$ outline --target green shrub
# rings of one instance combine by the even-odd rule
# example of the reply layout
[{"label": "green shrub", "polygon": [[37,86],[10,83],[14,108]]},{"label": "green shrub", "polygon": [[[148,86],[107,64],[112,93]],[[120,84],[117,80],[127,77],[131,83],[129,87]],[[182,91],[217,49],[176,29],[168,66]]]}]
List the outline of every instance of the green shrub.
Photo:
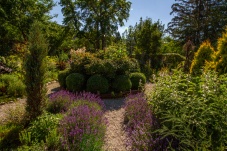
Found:
[{"label": "green shrub", "polygon": [[92,62],[86,65],[85,66],[86,74],[89,75],[100,74],[104,73],[105,66],[104,65],[104,61],[100,59],[94,59]]},{"label": "green shrub", "polygon": [[60,71],[58,75],[58,81],[60,85],[62,88],[66,88],[66,78],[70,73],[70,71],[68,70],[63,70],[65,71]]},{"label": "green shrub", "polygon": [[89,53],[85,52],[87,53],[76,53],[76,55],[74,55],[72,63],[70,64],[71,68],[71,72],[85,74],[86,72],[85,65],[87,65],[91,63],[95,60],[97,59],[93,54]]},{"label": "green shrub", "polygon": [[138,63],[134,58],[133,60],[129,58],[119,58],[121,59],[117,59],[113,60],[115,63],[117,67],[117,75],[129,74],[131,71],[132,69],[132,71],[136,71],[137,66],[138,68]]},{"label": "green shrub", "polygon": [[21,80],[15,75],[5,74],[4,74],[0,76],[0,88],[1,94],[5,95],[5,94],[15,97],[23,97],[21,96],[25,95],[25,86]]},{"label": "green shrub", "polygon": [[34,143],[39,143],[43,141],[45,142],[47,137],[49,136],[52,131],[53,130],[57,128],[59,124],[60,119],[61,121],[62,116],[61,114],[57,114],[53,115],[53,114],[44,113],[44,114],[38,117],[35,121],[31,122],[29,127],[21,132],[20,135],[20,140],[22,144],[26,145],[30,145]]},{"label": "green shrub", "polygon": [[222,36],[218,41],[218,48],[217,48],[218,50],[216,54],[215,61],[215,70],[220,74],[222,74],[227,73],[227,27],[225,33],[224,32]]},{"label": "green shrub", "polygon": [[120,92],[129,91],[131,89],[132,85],[131,81],[130,80],[129,76],[125,75],[118,75],[114,80],[112,86],[115,91]]},{"label": "green shrub", "polygon": [[90,77],[87,81],[87,91],[89,91],[95,93],[99,92],[100,93],[105,93],[107,92],[109,88],[109,84],[107,79],[104,77],[100,75],[94,75]]},{"label": "green shrub", "polygon": [[85,82],[85,78],[84,75],[83,75],[79,73],[74,73],[70,74],[70,75],[66,77],[66,82],[67,90],[74,92],[77,91],[81,91],[83,87]]},{"label": "green shrub", "polygon": [[215,52],[214,48],[211,45],[209,41],[206,41],[202,43],[199,48],[197,52],[196,52],[190,68],[190,73],[194,75],[198,75],[202,74],[202,68],[204,68],[206,62],[208,62],[213,61],[214,57],[213,57]]},{"label": "green shrub", "polygon": [[134,90],[136,90],[140,87],[138,86],[142,86],[140,84],[144,85],[146,82],[146,78],[144,74],[143,73],[135,72],[136,73],[131,73],[130,75],[130,79],[132,83],[132,89]]},{"label": "green shrub", "polygon": [[[227,135],[227,117],[226,119],[227,111],[226,103],[227,101],[227,76],[225,75],[218,77],[217,73],[211,72],[204,73],[199,77],[193,77],[189,75],[185,74],[181,72],[177,72],[170,76],[162,76],[158,77],[155,87],[153,91],[151,91],[150,96],[147,96],[149,102],[152,106],[152,110],[155,115],[160,121],[160,127],[156,131],[158,136],[162,136],[165,137],[169,136],[178,140],[178,148],[175,148],[175,150],[218,150],[223,151],[226,149]],[[170,143],[170,146],[175,145]],[[169,142],[173,142],[170,139]]]},{"label": "green shrub", "polygon": [[24,128],[23,127],[21,124],[4,124],[0,125],[0,150],[3,151],[12,150],[16,150],[16,147],[19,146],[20,143],[19,136],[20,131]]},{"label": "green shrub", "polygon": [[115,77],[116,75],[116,69],[117,71],[116,63],[114,61],[110,59],[105,59],[103,65],[104,63],[104,69],[103,73],[104,71],[104,76],[111,79]]}]

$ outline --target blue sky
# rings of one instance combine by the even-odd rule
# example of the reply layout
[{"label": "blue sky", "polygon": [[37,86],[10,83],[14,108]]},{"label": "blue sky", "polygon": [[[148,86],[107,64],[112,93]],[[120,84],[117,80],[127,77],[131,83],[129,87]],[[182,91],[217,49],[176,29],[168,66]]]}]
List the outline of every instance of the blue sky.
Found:
[{"label": "blue sky", "polygon": [[[157,21],[158,19],[163,23],[161,24],[165,24],[165,29],[167,26],[168,22],[170,22],[173,16],[170,15],[171,9],[172,4],[176,1],[174,0],[130,0],[128,1],[132,2],[130,14],[130,16],[125,24],[125,26],[123,27],[119,27],[120,34],[121,33],[130,25],[134,26],[136,23],[137,21],[138,23],[141,16],[144,20],[147,17],[151,18],[153,21]],[[53,20],[58,22],[60,24],[62,23],[63,17],[62,13],[61,12],[61,7],[58,5],[51,10],[51,14],[58,14],[58,17],[53,19]],[[61,0],[54,0],[55,2],[59,2]]]}]

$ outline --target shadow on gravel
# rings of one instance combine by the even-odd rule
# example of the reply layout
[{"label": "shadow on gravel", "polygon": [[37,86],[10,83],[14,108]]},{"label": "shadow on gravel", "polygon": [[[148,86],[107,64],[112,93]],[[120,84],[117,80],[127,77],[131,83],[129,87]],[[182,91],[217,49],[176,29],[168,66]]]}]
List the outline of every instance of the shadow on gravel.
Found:
[{"label": "shadow on gravel", "polygon": [[125,102],[124,98],[118,98],[116,99],[103,99],[104,103],[106,107],[106,110],[109,111],[113,110],[117,110],[124,106]]}]

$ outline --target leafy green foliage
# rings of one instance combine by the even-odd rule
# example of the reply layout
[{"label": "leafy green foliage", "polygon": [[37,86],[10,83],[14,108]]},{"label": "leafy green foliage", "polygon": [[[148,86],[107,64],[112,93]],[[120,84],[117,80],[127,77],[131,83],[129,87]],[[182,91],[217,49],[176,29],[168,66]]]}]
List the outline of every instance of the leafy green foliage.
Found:
[{"label": "leafy green foliage", "polygon": [[201,71],[204,66],[205,66],[206,62],[210,62],[213,61],[214,57],[215,50],[214,49],[211,45],[209,41],[204,41],[206,42],[203,42],[200,46],[198,50],[195,54],[194,58],[191,65],[190,72],[190,73],[194,75],[198,75],[202,74],[202,71]]},{"label": "leafy green foliage", "polygon": [[109,84],[108,80],[104,77],[100,75],[94,75],[90,77],[87,81],[87,90],[94,93],[100,92],[98,93],[105,93],[107,92],[109,88]]},{"label": "leafy green foliage", "polygon": [[132,85],[131,81],[130,80],[129,76],[125,75],[117,75],[112,84],[113,89],[119,92],[129,91],[131,89]]},{"label": "leafy green foliage", "polygon": [[85,66],[86,74],[89,75],[100,74],[104,73],[105,68],[104,63],[104,61],[100,59],[97,58],[95,59],[90,63],[86,65]]},{"label": "leafy green foliage", "polygon": [[0,12],[0,34],[1,32],[0,41],[0,49],[4,51],[4,55],[10,52],[15,51],[15,47],[14,49],[15,44],[23,44],[27,42],[30,28],[35,21],[35,20],[39,20],[40,22],[44,22],[50,19],[49,12],[52,8],[54,5],[53,0],[33,0],[15,1],[8,0],[4,1],[1,1],[0,4],[1,11]]},{"label": "leafy green foliage", "polygon": [[84,75],[83,75],[79,73],[71,73],[70,75],[66,77],[66,84],[67,90],[74,92],[79,91],[81,91],[83,87],[85,82],[85,78]]},{"label": "leafy green foliage", "polygon": [[130,74],[128,73],[138,71],[140,70],[138,62],[134,59],[128,58],[120,58],[122,59],[117,59],[114,61],[117,66],[116,74],[118,75],[125,74]]},{"label": "leafy green foliage", "polygon": [[[56,130],[56,129],[59,124],[60,119],[61,121],[62,115],[58,114],[54,115],[46,113],[44,113],[44,114],[38,117],[36,121],[31,122],[29,127],[21,132],[20,135],[20,140],[22,144],[26,145],[30,145],[35,143],[39,143],[42,141],[46,142],[46,138],[54,131],[52,130]],[[60,141],[59,139],[58,141]]]},{"label": "leafy green foliage", "polygon": [[22,81],[23,80],[20,80],[17,76],[12,74],[13,75],[7,74],[3,74],[1,75],[0,76],[0,95],[8,95],[12,97],[21,97],[25,95],[26,94],[25,91],[25,86]]},{"label": "leafy green foliage", "polygon": [[[61,0],[60,3],[64,17],[63,24],[70,26],[74,26],[71,28],[76,29],[77,37],[86,38],[88,41],[88,45],[92,45],[94,50],[104,49],[107,43],[107,39],[111,37],[117,30],[118,25],[123,26],[125,21],[129,17],[129,13],[131,4],[131,2],[124,0],[111,0],[107,1],[83,0],[78,1],[70,0]],[[76,8],[78,9],[71,9]]]},{"label": "leafy green foliage", "polygon": [[20,144],[19,135],[20,132],[23,128],[24,127],[20,124],[1,124],[0,127],[0,150],[9,150],[16,149],[16,147]]},{"label": "leafy green foliage", "polygon": [[155,115],[159,118],[160,122],[160,128],[155,131],[158,135],[160,135],[164,137],[171,136],[179,141],[179,147],[173,149],[182,150],[225,150],[226,146],[227,136],[227,122],[226,120],[227,110],[226,106],[227,102],[227,82],[226,75],[218,77],[216,73],[212,72],[203,73],[200,77],[193,77],[189,75],[184,74],[181,72],[176,72],[170,76],[163,75],[156,79],[155,88],[148,96],[148,102],[152,105],[152,109]]},{"label": "leafy green foliage", "polygon": [[225,34],[224,32],[222,36],[219,40],[218,38],[218,48],[217,48],[218,50],[216,54],[215,61],[215,70],[220,74],[222,74],[227,73],[227,28],[225,32]]},{"label": "leafy green foliage", "polygon": [[85,66],[86,65],[87,65],[95,61],[96,59],[96,58],[93,54],[89,53],[85,52],[87,53],[82,53],[78,52],[76,53],[72,56],[72,58],[73,60],[71,64],[70,63],[71,67],[71,72],[78,73],[82,73],[82,74],[86,73]]},{"label": "leafy green foliage", "polygon": [[133,90],[137,90],[146,83],[146,77],[143,73],[135,72],[136,73],[131,73],[130,75],[130,79],[132,83],[132,88]]},{"label": "leafy green foliage", "polygon": [[65,71],[60,71],[58,75],[58,81],[60,85],[62,88],[66,88],[66,78],[70,73],[70,71],[68,70],[63,70]]},{"label": "leafy green foliage", "polygon": [[25,63],[25,70],[26,72],[25,77],[25,81],[27,96],[27,109],[28,115],[30,119],[33,119],[42,114],[44,108],[46,104],[46,95],[45,80],[46,66],[45,59],[47,55],[48,49],[48,45],[41,30],[41,26],[39,22],[35,22],[32,26],[30,30],[29,39],[29,52],[27,55]]}]

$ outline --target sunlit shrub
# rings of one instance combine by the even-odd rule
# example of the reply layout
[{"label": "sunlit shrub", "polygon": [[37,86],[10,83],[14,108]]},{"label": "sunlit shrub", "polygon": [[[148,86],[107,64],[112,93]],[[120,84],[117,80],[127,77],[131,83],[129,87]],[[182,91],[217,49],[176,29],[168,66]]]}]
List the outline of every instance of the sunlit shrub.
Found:
[{"label": "sunlit shrub", "polygon": [[[156,131],[158,135],[165,136],[171,136],[173,141],[175,139],[179,141],[178,147],[176,149],[171,143],[168,145],[172,146],[175,150],[225,150],[226,146],[227,136],[227,118],[226,120],[227,110],[226,106],[227,98],[227,82],[226,75],[218,77],[216,73],[212,72],[203,73],[200,77],[194,77],[176,71],[172,76],[161,76],[156,80],[155,87],[154,91],[151,92],[151,96],[148,98],[149,102],[152,106],[152,110],[156,117],[160,119],[160,127]],[[171,139],[168,141],[171,142]]]},{"label": "sunlit shrub", "polygon": [[35,143],[39,143],[42,141],[46,142],[46,139],[52,130],[57,128],[62,117],[62,115],[58,114],[54,115],[45,113],[44,114],[38,117],[37,119],[30,123],[30,125],[27,129],[23,130],[20,134],[20,140],[22,144],[26,145],[30,145]]},{"label": "sunlit shrub", "polygon": [[85,53],[76,53],[76,56],[75,54],[70,65],[71,67],[71,72],[78,73],[80,73],[85,74],[86,72],[85,65],[87,65],[91,63],[96,59],[98,59],[92,54],[87,52]]},{"label": "sunlit shrub", "polygon": [[218,48],[217,48],[218,50],[215,57],[215,70],[220,74],[222,74],[227,73],[227,27],[225,33],[224,32],[222,36],[219,40],[218,38]]},{"label": "sunlit shrub", "polygon": [[5,95],[7,94],[8,95],[16,97],[21,97],[26,94],[25,90],[25,86],[21,80],[15,75],[6,74],[2,74],[1,76],[0,74],[0,89],[2,94]]},{"label": "sunlit shrub", "polygon": [[202,74],[202,70],[206,64],[206,62],[210,62],[214,60],[214,55],[215,51],[213,47],[211,45],[209,41],[206,41],[202,43],[199,48],[197,52],[196,52],[190,68],[190,73],[194,75],[198,75]]}]

